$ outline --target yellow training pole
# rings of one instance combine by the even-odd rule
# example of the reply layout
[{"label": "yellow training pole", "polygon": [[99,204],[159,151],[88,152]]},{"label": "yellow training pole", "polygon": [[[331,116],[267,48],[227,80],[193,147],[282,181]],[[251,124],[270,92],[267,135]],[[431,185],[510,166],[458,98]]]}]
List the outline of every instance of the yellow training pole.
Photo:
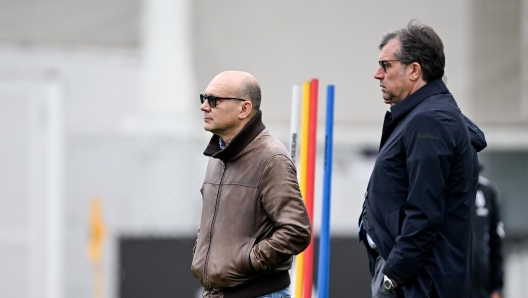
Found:
[{"label": "yellow training pole", "polygon": [[[301,140],[299,164],[300,166],[300,176],[299,183],[302,197],[305,202],[306,194],[307,171],[308,151],[308,141],[309,119],[310,95],[310,82],[303,82],[302,101],[302,109],[301,132]],[[302,298],[302,297],[304,266],[304,254],[302,253],[296,257],[295,276],[295,281],[296,279],[294,297],[297,298]]]},{"label": "yellow training pole", "polygon": [[102,213],[101,200],[98,196],[91,199],[89,219],[90,221],[90,238],[87,250],[88,257],[92,264],[93,269],[94,285],[94,298],[104,298],[105,291],[104,286],[104,276],[102,260],[104,238],[105,240],[106,228],[103,219]]}]

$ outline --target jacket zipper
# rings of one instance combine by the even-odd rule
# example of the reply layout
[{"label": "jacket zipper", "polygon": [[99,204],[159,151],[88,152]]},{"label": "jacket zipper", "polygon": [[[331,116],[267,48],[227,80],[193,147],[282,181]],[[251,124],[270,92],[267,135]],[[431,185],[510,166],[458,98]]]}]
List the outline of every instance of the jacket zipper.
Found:
[{"label": "jacket zipper", "polygon": [[222,188],[223,179],[225,175],[227,167],[226,163],[222,161],[224,167],[221,179],[219,185],[219,187],[216,198],[215,205],[212,222],[211,225],[209,239],[209,243],[207,252],[206,257],[204,269],[204,283],[206,287],[206,288],[210,288],[210,286],[207,273],[208,264],[213,236],[213,232],[216,219],[217,212],[220,195]]}]

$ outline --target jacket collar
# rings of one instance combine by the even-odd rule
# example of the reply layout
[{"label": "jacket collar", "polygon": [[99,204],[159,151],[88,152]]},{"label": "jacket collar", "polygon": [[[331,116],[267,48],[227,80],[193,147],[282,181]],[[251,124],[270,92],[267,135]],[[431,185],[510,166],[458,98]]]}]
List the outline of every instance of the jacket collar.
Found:
[{"label": "jacket collar", "polygon": [[392,115],[392,121],[399,122],[403,118],[419,104],[425,99],[433,95],[450,92],[449,91],[446,86],[441,79],[437,79],[426,84],[405,99],[390,108]]},{"label": "jacket collar", "polygon": [[220,149],[219,140],[220,136],[216,135],[213,135],[208,145],[203,154],[211,157],[226,161],[231,159],[237,155],[253,141],[265,128],[265,127],[262,121],[262,112],[259,110],[246,124],[242,129],[230,142],[224,150]]},{"label": "jacket collar", "polygon": [[429,97],[437,94],[448,93],[449,91],[441,79],[436,79],[426,84],[406,98],[390,108],[391,112],[387,111],[385,118],[380,146],[380,150],[391,134],[399,123],[403,119],[417,106]]}]

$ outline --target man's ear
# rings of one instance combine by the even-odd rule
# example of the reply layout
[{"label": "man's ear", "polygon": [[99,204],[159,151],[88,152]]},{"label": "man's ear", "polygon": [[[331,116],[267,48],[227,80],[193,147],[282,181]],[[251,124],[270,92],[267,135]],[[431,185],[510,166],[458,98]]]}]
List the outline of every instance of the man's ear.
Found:
[{"label": "man's ear", "polygon": [[247,118],[250,114],[251,116],[252,109],[252,105],[251,101],[244,101],[242,104],[242,106],[239,115],[239,119],[242,119],[240,120]]},{"label": "man's ear", "polygon": [[420,78],[422,77],[422,71],[420,63],[414,62],[407,67],[409,67],[411,71],[409,75],[410,80],[412,81],[416,81]]}]

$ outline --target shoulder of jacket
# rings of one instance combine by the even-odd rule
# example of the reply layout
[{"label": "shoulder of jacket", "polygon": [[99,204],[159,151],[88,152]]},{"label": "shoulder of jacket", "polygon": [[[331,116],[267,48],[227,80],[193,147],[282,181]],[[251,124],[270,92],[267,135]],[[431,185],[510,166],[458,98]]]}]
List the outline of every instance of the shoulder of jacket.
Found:
[{"label": "shoulder of jacket", "polygon": [[255,145],[259,150],[263,150],[261,153],[269,156],[279,154],[284,154],[287,156],[289,155],[288,151],[284,145],[276,138],[266,131],[262,132],[255,140]]},{"label": "shoulder of jacket", "polygon": [[441,97],[445,97],[444,93],[430,97],[424,102],[416,107],[412,114],[411,118],[415,121],[419,121],[423,120],[430,121],[439,121],[445,123],[450,123],[454,125],[465,125],[460,109],[459,110],[457,106],[445,101],[441,100]]}]

